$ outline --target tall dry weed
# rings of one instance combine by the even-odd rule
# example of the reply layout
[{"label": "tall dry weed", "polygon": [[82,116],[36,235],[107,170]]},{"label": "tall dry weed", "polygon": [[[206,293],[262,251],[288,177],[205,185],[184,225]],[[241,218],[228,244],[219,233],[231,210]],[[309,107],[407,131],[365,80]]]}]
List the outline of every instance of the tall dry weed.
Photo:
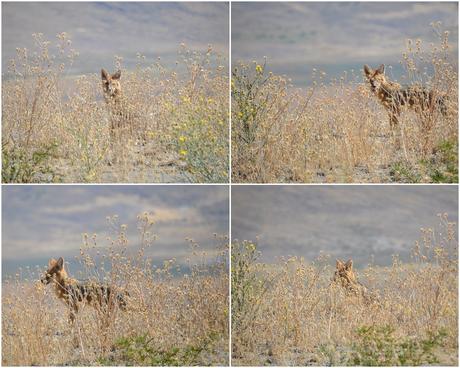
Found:
[{"label": "tall dry weed", "polygon": [[[425,46],[421,40],[407,40],[407,49],[402,56],[401,65],[405,72],[400,83],[412,86],[423,86],[433,91],[435,96],[446,96],[445,116],[436,110],[431,109],[424,114],[416,114],[413,110],[405,109],[402,114],[397,135],[392,134],[385,109],[371,92],[367,82],[363,81],[362,71],[344,72],[339,78],[329,78],[323,71],[312,69],[312,86],[302,89],[294,88],[287,78],[269,73],[265,64],[242,64],[234,67],[232,81],[232,170],[233,180],[239,182],[458,182],[458,65],[448,41],[448,32],[441,32],[439,23],[432,26],[439,39],[439,43]],[[395,140],[400,137],[403,143],[399,150]],[[393,79],[391,65],[387,68],[389,79]]]},{"label": "tall dry weed", "polygon": [[[99,69],[88,75],[72,76],[71,67],[78,62],[78,53],[71,48],[71,41],[66,33],[61,33],[56,48],[40,34],[34,35],[36,46],[35,50],[17,49],[17,54],[3,80],[2,128],[3,182],[228,182],[228,79],[224,57],[214,52],[211,46],[204,52],[188,50],[184,45],[179,48],[177,67],[167,68],[158,61],[152,63],[139,53],[137,66],[132,70],[123,69],[123,57],[114,57],[114,69],[121,70],[122,97],[118,114],[113,114],[103,100]],[[110,134],[111,119],[119,119],[116,140]]]},{"label": "tall dry weed", "polygon": [[2,365],[40,365],[226,365],[228,361],[228,239],[216,237],[216,248],[207,252],[203,250],[194,242],[190,240],[190,255],[182,267],[175,259],[165,260],[162,266],[156,266],[154,239],[151,215],[146,213],[138,217],[139,241],[128,240],[126,226],[119,224],[116,218],[108,219],[114,232],[107,240],[107,246],[101,246],[98,236],[84,234],[80,255],[76,257],[82,271],[81,275],[69,274],[74,277],[107,285],[126,296],[126,311],[115,308],[96,307],[82,303],[73,325],[69,321],[69,308],[57,298],[52,287],[47,287],[38,281],[44,270],[20,270],[15,277],[4,281],[2,288]]},{"label": "tall dry weed", "polygon": [[327,255],[322,254],[317,260],[310,262],[298,257],[283,259],[275,264],[261,263],[251,255],[257,254],[256,244],[249,242],[235,242],[232,247],[232,365],[266,365],[290,366],[329,365],[420,365],[437,363],[443,365],[456,365],[458,353],[458,244],[456,238],[456,224],[448,221],[447,215],[439,215],[439,227],[422,230],[421,240],[415,243],[410,262],[404,263],[395,255],[392,265],[381,267],[371,264],[357,273],[358,280],[365,285],[372,298],[364,298],[347,290],[332,281],[334,270]]}]

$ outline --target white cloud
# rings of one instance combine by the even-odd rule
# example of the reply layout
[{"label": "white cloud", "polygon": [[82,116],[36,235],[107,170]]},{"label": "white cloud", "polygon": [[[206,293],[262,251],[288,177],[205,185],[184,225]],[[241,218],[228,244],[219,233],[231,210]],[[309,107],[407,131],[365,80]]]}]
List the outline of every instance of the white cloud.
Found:
[{"label": "white cloud", "polygon": [[45,186],[9,186],[2,188],[3,210],[2,256],[5,263],[23,261],[26,265],[29,260],[60,256],[73,257],[77,255],[82,242],[82,233],[98,233],[98,246],[108,246],[107,236],[116,237],[116,229],[109,227],[106,216],[118,215],[118,224],[128,224],[127,235],[133,247],[138,245],[140,240],[137,224],[137,215],[146,211],[151,213],[155,223],[152,230],[158,236],[150,255],[159,258],[169,254],[169,258],[182,256],[187,253],[187,244],[184,238],[191,237],[208,249],[213,245],[212,233],[226,234],[228,230],[228,214],[227,210],[228,190],[225,186]]},{"label": "white cloud", "polygon": [[363,63],[382,63],[398,64],[407,38],[420,38],[427,43],[436,41],[436,36],[430,26],[431,22],[440,20],[445,28],[451,32],[450,40],[453,47],[453,58],[456,54],[458,33],[457,3],[408,3],[382,2],[366,3],[348,2],[336,3],[332,2],[314,3],[305,2],[269,3],[259,2],[255,3],[232,3],[232,62],[243,61],[261,60],[264,56],[268,56],[268,65],[275,73],[287,74],[295,80],[304,78],[306,68],[332,66],[340,73],[354,65],[354,69]]},{"label": "white cloud", "polygon": [[41,33],[54,44],[58,33],[67,32],[73,41],[72,47],[81,53],[74,66],[73,73],[98,71],[101,65],[111,65],[115,54],[123,57],[127,68],[134,67],[136,52],[144,53],[152,62],[160,55],[164,62],[174,63],[180,43],[184,42],[194,49],[205,50],[210,42],[215,50],[228,55],[228,6],[224,3],[195,3],[127,2],[113,3],[91,2],[11,2],[2,4],[3,33],[2,38],[3,68],[13,56],[17,47],[33,48],[31,33]]}]

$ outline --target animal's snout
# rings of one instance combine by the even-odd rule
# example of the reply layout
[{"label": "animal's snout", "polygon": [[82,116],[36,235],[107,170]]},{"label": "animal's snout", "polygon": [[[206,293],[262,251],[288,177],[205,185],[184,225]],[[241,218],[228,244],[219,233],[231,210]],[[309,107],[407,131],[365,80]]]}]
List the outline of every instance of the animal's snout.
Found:
[{"label": "animal's snout", "polygon": [[116,90],[114,86],[110,84],[108,88],[110,94],[113,95],[114,95]]},{"label": "animal's snout", "polygon": [[49,283],[51,279],[51,275],[49,274],[47,274],[41,278],[40,281],[42,283],[46,285],[49,284]]},{"label": "animal's snout", "polygon": [[375,92],[376,91],[378,87],[376,81],[372,80],[370,80],[370,84],[372,92]]}]

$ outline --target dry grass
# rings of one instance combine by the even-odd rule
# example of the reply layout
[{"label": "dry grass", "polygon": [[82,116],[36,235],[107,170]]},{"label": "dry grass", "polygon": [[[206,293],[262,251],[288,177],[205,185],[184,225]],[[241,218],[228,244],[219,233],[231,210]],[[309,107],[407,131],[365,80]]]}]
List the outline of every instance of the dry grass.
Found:
[{"label": "dry grass", "polygon": [[232,245],[232,365],[276,365],[280,366],[331,365],[424,365],[439,362],[443,365],[458,365],[458,245],[455,238],[456,224],[448,222],[447,215],[441,215],[439,228],[422,229],[421,240],[414,245],[411,263],[403,263],[395,256],[392,266],[378,267],[371,265],[357,272],[358,280],[367,287],[372,298],[366,299],[348,291],[331,281],[334,273],[327,256],[322,255],[315,261],[310,263],[298,258],[285,259],[274,265],[259,263],[257,259],[259,254],[253,242],[237,242]]},{"label": "dry grass", "polygon": [[111,220],[111,225],[117,228],[116,233],[108,241],[109,247],[101,247],[96,236],[85,236],[79,259],[84,270],[82,279],[102,281],[122,293],[128,292],[126,312],[115,308],[96,308],[83,304],[73,326],[69,322],[69,310],[54,294],[52,286],[47,287],[37,281],[44,270],[29,274],[28,270],[21,270],[14,279],[4,282],[2,297],[2,365],[42,366],[59,365],[228,365],[228,242],[226,238],[216,238],[216,249],[207,253],[202,251],[196,243],[190,242],[190,258],[184,270],[174,259],[164,262],[163,267],[153,267],[153,260],[144,254],[154,252],[151,216],[143,213],[139,218],[140,245],[136,248],[126,237],[126,227]]},{"label": "dry grass", "polygon": [[[232,89],[232,173],[234,182],[453,182],[458,182],[458,83],[457,62],[448,41],[448,33],[441,32],[437,23],[433,28],[439,37],[439,45],[426,46],[419,40],[407,42],[407,49],[403,54],[401,63],[405,71],[401,84],[416,86],[422,85],[447,98],[447,113],[444,117],[436,108],[422,116],[411,110],[403,109],[398,131],[391,132],[387,112],[370,90],[369,85],[363,78],[362,71],[344,72],[340,78],[330,80],[324,72],[313,70],[313,85],[307,89],[294,89],[287,78],[267,73],[265,64],[241,65],[233,68]],[[391,66],[386,73],[391,77]]]},{"label": "dry grass", "polygon": [[35,35],[36,50],[18,49],[16,59],[11,61],[9,69],[3,80],[2,122],[3,182],[228,182],[228,88],[227,61],[210,48],[204,53],[189,50],[181,45],[176,68],[165,68],[160,62],[148,63],[143,55],[138,54],[138,64],[134,70],[124,70],[122,57],[115,57],[114,69],[123,71],[121,79],[123,98],[117,124],[122,126],[116,139],[111,139],[110,132],[111,116],[103,100],[100,71],[93,74],[69,77],[73,63],[78,63],[78,53],[72,49],[67,34],[61,33],[56,49],[40,35]]}]

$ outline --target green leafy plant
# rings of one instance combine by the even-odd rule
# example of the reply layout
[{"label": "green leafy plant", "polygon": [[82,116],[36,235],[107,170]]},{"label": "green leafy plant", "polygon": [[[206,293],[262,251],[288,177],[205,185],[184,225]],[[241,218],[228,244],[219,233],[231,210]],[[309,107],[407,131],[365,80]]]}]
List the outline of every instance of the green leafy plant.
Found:
[{"label": "green leafy plant", "polygon": [[436,154],[434,160],[425,163],[430,177],[434,183],[458,183],[458,142],[446,140],[440,143],[435,150]]},{"label": "green leafy plant", "polygon": [[348,365],[373,366],[417,366],[425,364],[433,364],[439,362],[433,350],[440,346],[447,335],[442,329],[436,333],[429,332],[427,338],[423,339],[419,339],[408,337],[399,337],[395,336],[395,328],[389,325],[381,326],[373,326],[363,326],[357,329],[357,341],[352,344],[352,349],[351,356],[347,363]]},{"label": "green leafy plant", "polygon": [[407,162],[401,161],[393,163],[390,169],[390,175],[391,179],[395,182],[406,183],[416,183],[420,182],[422,178],[419,172]]},{"label": "green leafy plant", "polygon": [[[247,334],[251,329],[255,318],[263,302],[264,297],[269,285],[269,280],[260,276],[257,271],[256,262],[260,254],[255,243],[247,241],[242,242],[236,242],[232,244],[232,251],[231,255],[232,259],[231,278],[232,302],[232,332],[234,337],[234,341],[238,341],[238,345],[250,346],[251,337]],[[242,345],[242,341],[245,341]]]},{"label": "green leafy plant", "polygon": [[60,181],[59,175],[50,167],[50,162],[58,147],[57,143],[52,143],[39,149],[29,152],[26,150],[19,148],[14,148],[9,149],[5,146],[3,147],[2,164],[2,182],[7,183],[18,183],[49,182],[53,182]]},{"label": "green leafy plant", "polygon": [[189,345],[182,347],[174,347],[167,349],[161,349],[154,346],[153,339],[146,334],[136,336],[120,338],[116,342],[114,348],[117,359],[103,358],[98,359],[98,363],[104,365],[113,365],[114,362],[126,364],[130,366],[136,365],[147,366],[187,366],[200,365],[201,361],[199,357],[201,353],[207,350],[212,342],[216,338],[216,334],[212,334],[207,338],[197,344]]}]

